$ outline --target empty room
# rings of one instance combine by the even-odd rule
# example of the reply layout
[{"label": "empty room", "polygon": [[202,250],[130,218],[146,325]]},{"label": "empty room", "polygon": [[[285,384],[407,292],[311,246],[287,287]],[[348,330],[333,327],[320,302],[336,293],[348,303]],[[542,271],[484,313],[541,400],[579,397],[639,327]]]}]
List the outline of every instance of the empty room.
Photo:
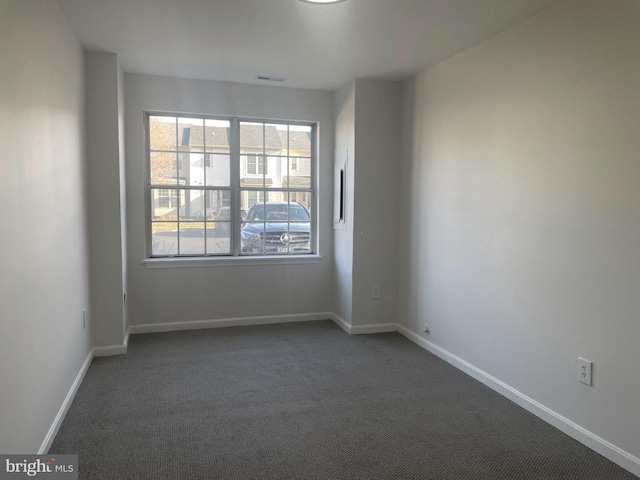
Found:
[{"label": "empty room", "polygon": [[0,290],[0,478],[137,479],[562,479],[623,480],[640,478],[640,124],[640,0],[0,0],[0,143],[4,213],[0,249],[4,273]]}]

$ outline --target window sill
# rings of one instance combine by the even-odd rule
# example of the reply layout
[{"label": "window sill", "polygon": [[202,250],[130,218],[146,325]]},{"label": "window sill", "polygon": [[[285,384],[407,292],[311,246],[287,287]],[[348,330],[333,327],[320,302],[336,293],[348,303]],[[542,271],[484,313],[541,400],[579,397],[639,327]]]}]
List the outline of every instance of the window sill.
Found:
[{"label": "window sill", "polygon": [[189,268],[243,266],[291,265],[310,264],[315,264],[320,262],[322,257],[318,255],[282,256],[274,256],[256,257],[218,257],[196,258],[176,257],[148,258],[142,261],[146,268],[151,269],[174,268]]}]

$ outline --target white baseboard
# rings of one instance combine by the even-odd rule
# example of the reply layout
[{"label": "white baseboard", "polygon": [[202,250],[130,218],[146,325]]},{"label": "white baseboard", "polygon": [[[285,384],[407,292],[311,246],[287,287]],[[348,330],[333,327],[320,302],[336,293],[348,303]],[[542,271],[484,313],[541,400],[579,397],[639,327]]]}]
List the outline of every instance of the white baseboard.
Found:
[{"label": "white baseboard", "polygon": [[343,319],[335,313],[331,313],[329,318],[332,320],[346,332],[351,335],[368,334],[398,332],[398,325],[395,323],[378,324],[352,325]]},{"label": "white baseboard", "polygon": [[217,328],[240,326],[247,326],[297,322],[333,319],[331,312],[322,312],[321,313],[295,314],[232,318],[212,320],[206,320],[179,322],[147,324],[132,325],[128,328],[131,334],[164,332],[186,330]]},{"label": "white baseboard", "polygon": [[[247,317],[179,322],[130,325],[127,334],[152,333],[187,330],[259,325],[324,320],[332,320],[349,334],[366,334],[394,332],[398,331],[398,325],[394,323],[361,325],[353,326],[332,312],[318,312],[320,313],[299,314]],[[126,354],[126,345],[121,346],[99,347],[106,354],[114,355],[124,348]],[[97,351],[95,356],[99,356]]]},{"label": "white baseboard", "polygon": [[51,446],[66,415],[81,384],[94,356],[93,348],[87,356],[69,391],[41,445],[38,451],[38,455],[46,455]]},{"label": "white baseboard", "polygon": [[95,347],[94,350],[94,357],[103,357],[119,355],[123,355],[127,353],[127,345],[123,344],[124,345],[118,345]]},{"label": "white baseboard", "polygon": [[129,327],[126,332],[124,337],[124,341],[122,345],[101,346],[93,348],[94,357],[105,357],[110,356],[123,355],[127,353],[128,345],[131,331],[131,327]]},{"label": "white baseboard", "polygon": [[341,328],[346,332],[346,333],[351,334],[351,324],[350,324],[335,313],[331,313],[330,318],[332,320]]},{"label": "white baseboard", "polygon": [[398,325],[394,323],[388,323],[386,324],[374,324],[356,325],[352,325],[351,328],[350,333],[354,335],[365,334],[385,333],[394,332],[398,332]]},{"label": "white baseboard", "polygon": [[640,477],[640,459],[568,419],[469,363],[427,340],[403,326],[397,325],[398,332],[419,346],[432,353],[525,409],[566,434],[635,475]]},{"label": "white baseboard", "polygon": [[52,424],[42,444],[38,451],[39,456],[47,453],[69,409],[94,357],[99,357],[126,354],[130,335],[130,329],[128,329],[125,336],[123,345],[96,347],[92,348],[86,358]]}]

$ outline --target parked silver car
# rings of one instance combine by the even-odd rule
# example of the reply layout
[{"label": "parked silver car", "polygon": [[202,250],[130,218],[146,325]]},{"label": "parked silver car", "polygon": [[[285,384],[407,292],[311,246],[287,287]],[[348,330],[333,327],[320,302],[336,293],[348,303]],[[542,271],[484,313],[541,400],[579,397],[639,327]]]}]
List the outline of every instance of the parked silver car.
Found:
[{"label": "parked silver car", "polygon": [[311,215],[306,207],[300,203],[274,202],[253,203],[244,219],[241,234],[241,241],[242,253],[257,253],[278,254],[301,253],[311,253],[310,238]]}]

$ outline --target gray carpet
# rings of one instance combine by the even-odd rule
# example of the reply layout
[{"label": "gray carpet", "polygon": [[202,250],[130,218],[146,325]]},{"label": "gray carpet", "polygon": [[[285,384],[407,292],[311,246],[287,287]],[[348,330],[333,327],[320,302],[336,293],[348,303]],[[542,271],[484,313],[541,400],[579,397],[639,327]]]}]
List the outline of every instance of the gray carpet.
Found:
[{"label": "gray carpet", "polygon": [[167,479],[186,480],[211,479],[440,479],[579,479],[608,480],[637,478],[397,334],[349,336],[330,321],[280,325],[230,328],[132,336],[127,356],[95,358],[49,452],[79,454],[81,479]]}]

